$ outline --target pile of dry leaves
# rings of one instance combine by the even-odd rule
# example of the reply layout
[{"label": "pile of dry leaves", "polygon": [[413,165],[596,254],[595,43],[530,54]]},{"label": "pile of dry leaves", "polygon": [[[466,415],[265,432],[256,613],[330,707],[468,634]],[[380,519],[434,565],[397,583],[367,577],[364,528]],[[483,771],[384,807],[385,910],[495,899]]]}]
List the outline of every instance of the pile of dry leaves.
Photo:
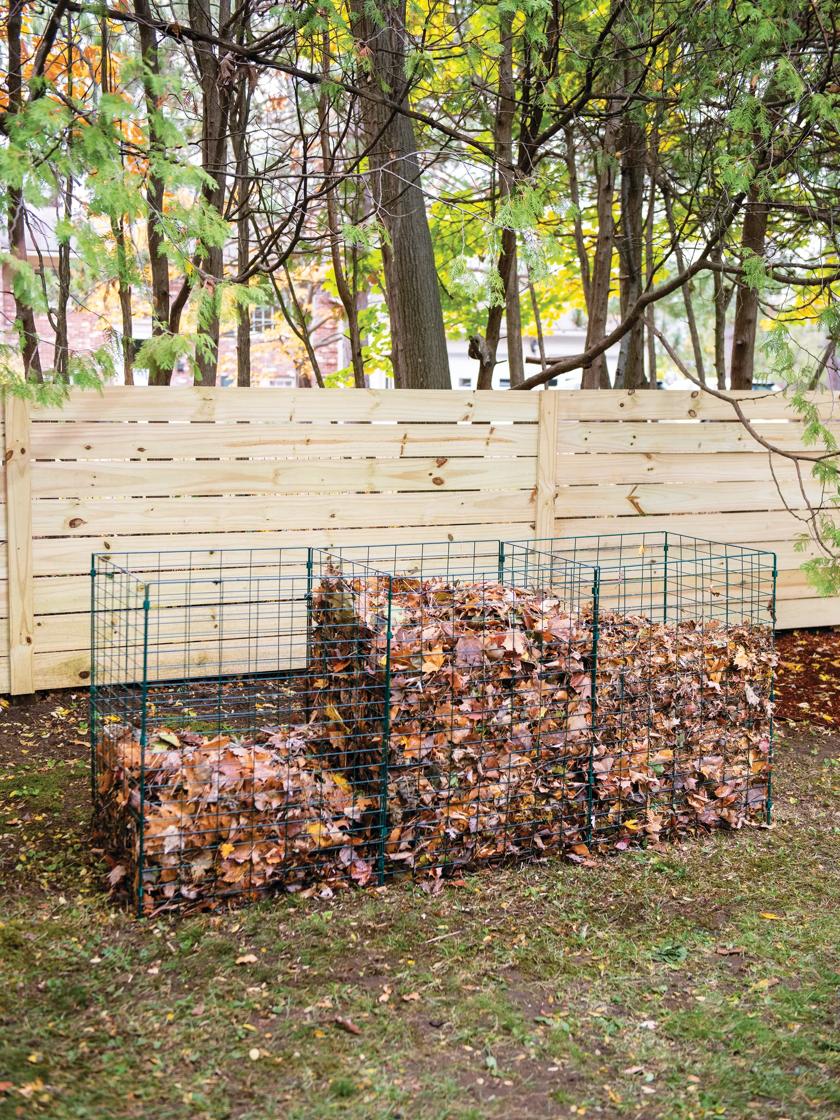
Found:
[{"label": "pile of dry leaves", "polygon": [[654,840],[696,829],[764,822],[771,761],[770,746],[771,695],[774,660],[771,632],[742,622],[726,627],[715,621],[654,624],[642,617],[607,615],[600,619],[597,666],[597,714],[593,748],[594,796],[594,841],[624,848],[639,834]]},{"label": "pile of dry leaves", "polygon": [[317,587],[313,605],[316,706],[346,742],[370,747],[367,776],[379,780],[386,674],[391,674],[386,784],[389,828],[385,854],[389,864],[415,869],[436,865],[461,866],[494,859],[535,854],[582,843],[586,833],[591,681],[587,665],[591,649],[591,627],[561,611],[559,600],[497,584],[448,584],[441,580],[394,580],[390,607],[391,641],[387,642],[389,582],[375,577],[363,580],[326,579]]},{"label": "pile of dry leaves", "polygon": [[209,738],[192,732],[162,728],[149,733],[143,769],[137,731],[118,725],[103,733],[98,760],[99,834],[114,864],[110,883],[125,886],[148,913],[168,904],[242,896],[251,897],[275,885],[291,891],[317,880],[369,883],[373,874],[370,811],[374,805],[341,772],[327,770],[314,726],[267,731],[239,741],[226,735]]},{"label": "pile of dry leaves", "polygon": [[[387,794],[390,828],[386,858],[416,868],[437,864],[457,865],[560,848],[584,859],[593,847],[625,847],[642,838],[652,841],[697,829],[764,821],[770,763],[770,700],[773,664],[772,636],[767,629],[741,623],[726,627],[717,622],[654,624],[644,617],[601,613],[596,657],[591,614],[570,612],[551,594],[497,584],[410,580],[336,577],[323,580],[314,597],[314,650],[322,718],[331,719],[334,737],[371,747],[369,775],[375,778],[382,749],[385,674],[390,670]],[[387,640],[389,597],[392,639]]]},{"label": "pile of dry leaves", "polygon": [[654,623],[644,617],[603,612],[595,629],[591,613],[571,613],[550,593],[501,585],[373,577],[349,579],[338,574],[326,576],[313,590],[309,689],[312,706],[310,722],[235,738],[159,728],[149,734],[143,767],[137,731],[112,725],[98,743],[99,829],[115,864],[110,879],[131,888],[147,912],[168,905],[207,903],[275,888],[298,891],[314,883],[332,886],[376,881],[381,862],[386,874],[452,869],[558,851],[583,861],[596,850],[657,842],[689,831],[764,821],[770,767],[770,708],[773,656],[770,632],[745,624]]}]

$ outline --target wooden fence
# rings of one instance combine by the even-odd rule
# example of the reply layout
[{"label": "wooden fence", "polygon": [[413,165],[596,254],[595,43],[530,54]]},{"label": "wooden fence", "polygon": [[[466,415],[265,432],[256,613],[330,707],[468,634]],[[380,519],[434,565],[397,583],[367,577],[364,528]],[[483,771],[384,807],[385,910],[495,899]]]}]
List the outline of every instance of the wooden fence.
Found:
[{"label": "wooden fence", "polygon": [[[0,693],[84,684],[89,675],[89,570],[92,551],[189,549],[212,551],[224,547],[528,537],[660,528],[775,550],[780,558],[779,626],[840,623],[840,599],[818,599],[801,573],[792,541],[803,529],[783,506],[767,454],[739,424],[730,405],[697,392],[427,392],[243,389],[118,389],[76,394],[61,408],[39,408],[9,398],[3,406],[5,532],[0,554]],[[801,447],[801,425],[777,395],[746,394],[746,412],[777,445]],[[773,465],[782,494],[796,509],[804,506],[791,462],[775,455]],[[833,401],[820,401],[828,418]]]}]

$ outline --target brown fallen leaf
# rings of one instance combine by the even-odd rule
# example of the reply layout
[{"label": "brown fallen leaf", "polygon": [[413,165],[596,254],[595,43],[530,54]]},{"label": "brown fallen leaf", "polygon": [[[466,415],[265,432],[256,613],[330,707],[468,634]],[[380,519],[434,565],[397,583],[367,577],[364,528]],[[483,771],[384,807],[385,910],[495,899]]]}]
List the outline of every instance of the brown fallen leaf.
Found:
[{"label": "brown fallen leaf", "polygon": [[332,1020],[335,1026],[347,1033],[358,1036],[362,1034],[361,1029],[349,1018],[339,1016],[335,1016]]},{"label": "brown fallen leaf", "polygon": [[404,994],[401,997],[402,1001],[407,1003],[421,1001],[421,995],[415,991],[410,993]]},{"label": "brown fallen leaf", "polygon": [[107,877],[110,885],[114,886],[122,880],[127,873],[127,869],[123,864],[118,864],[112,868]]},{"label": "brown fallen leaf", "polygon": [[237,958],[235,963],[238,965],[252,964],[257,962],[258,958],[254,953],[248,953]]}]

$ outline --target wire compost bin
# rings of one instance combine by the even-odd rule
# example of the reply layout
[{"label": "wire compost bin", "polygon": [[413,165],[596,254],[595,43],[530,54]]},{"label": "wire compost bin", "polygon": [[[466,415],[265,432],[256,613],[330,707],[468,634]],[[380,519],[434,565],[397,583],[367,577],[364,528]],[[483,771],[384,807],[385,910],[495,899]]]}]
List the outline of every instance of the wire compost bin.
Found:
[{"label": "wire compost bin", "polygon": [[597,851],[665,841],[691,831],[765,823],[771,808],[774,561],[772,554],[662,532],[564,539],[96,555],[92,565],[91,749],[96,828],[111,865],[110,882],[130,896],[139,914],[183,906],[211,906],[276,890],[309,892],[372,884],[406,873],[434,882],[468,868],[559,853],[584,863]]}]

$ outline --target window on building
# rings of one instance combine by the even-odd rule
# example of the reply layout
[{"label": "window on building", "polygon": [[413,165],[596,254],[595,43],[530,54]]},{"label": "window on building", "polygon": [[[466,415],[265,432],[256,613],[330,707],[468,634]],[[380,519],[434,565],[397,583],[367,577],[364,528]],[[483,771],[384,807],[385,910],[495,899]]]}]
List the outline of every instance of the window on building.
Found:
[{"label": "window on building", "polygon": [[258,334],[267,332],[273,329],[275,325],[275,319],[276,307],[268,305],[258,305],[251,308],[251,331]]},{"label": "window on building", "polygon": [[458,382],[458,387],[461,389],[470,389],[472,386],[472,379],[469,377],[459,377]]},{"label": "window on building", "polygon": [[510,378],[500,378],[499,384],[501,388],[510,388]]}]

